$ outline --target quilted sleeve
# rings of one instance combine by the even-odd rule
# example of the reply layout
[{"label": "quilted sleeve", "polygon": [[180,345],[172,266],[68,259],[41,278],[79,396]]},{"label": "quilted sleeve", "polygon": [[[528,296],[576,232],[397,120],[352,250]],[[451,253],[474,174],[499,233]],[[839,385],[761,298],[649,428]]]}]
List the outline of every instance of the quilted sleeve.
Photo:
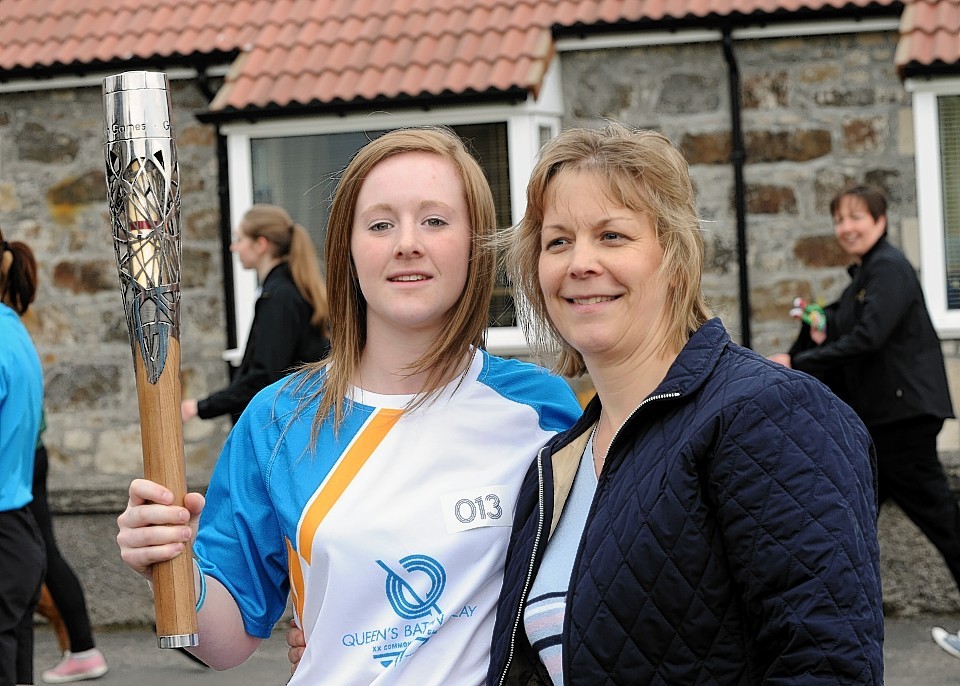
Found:
[{"label": "quilted sleeve", "polygon": [[743,605],[756,646],[754,681],[766,684],[882,684],[883,623],[876,523],[875,458],[868,432],[851,410],[817,382],[790,374],[775,380],[734,411],[718,441],[709,476],[731,572],[742,593]]}]

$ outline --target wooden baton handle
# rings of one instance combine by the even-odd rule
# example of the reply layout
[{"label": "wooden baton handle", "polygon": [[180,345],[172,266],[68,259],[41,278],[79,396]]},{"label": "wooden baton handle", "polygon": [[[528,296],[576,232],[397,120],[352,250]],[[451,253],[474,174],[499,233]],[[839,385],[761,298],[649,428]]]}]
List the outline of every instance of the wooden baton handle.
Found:
[{"label": "wooden baton handle", "polygon": [[[186,490],[186,479],[183,440],[183,425],[180,412],[181,389],[179,376],[180,366],[180,348],[178,339],[169,337],[166,364],[156,383],[150,383],[148,373],[140,354],[135,354],[136,382],[141,423],[141,434],[145,477],[164,486],[173,492],[175,504],[183,506]],[[153,581],[157,634],[160,647],[183,647],[197,645],[197,624],[194,573],[191,542],[187,541],[185,551],[171,560],[154,564]]]}]

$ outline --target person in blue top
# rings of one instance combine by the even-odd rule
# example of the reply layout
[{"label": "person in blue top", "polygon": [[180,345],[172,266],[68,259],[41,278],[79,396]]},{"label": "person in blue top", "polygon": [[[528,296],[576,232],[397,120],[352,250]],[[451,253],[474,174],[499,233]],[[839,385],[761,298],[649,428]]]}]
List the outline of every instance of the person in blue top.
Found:
[{"label": "person in blue top", "polygon": [[244,410],[220,456],[205,497],[188,493],[183,507],[171,506],[172,493],[142,478],[131,483],[127,510],[118,518],[120,554],[127,565],[149,579],[152,563],[181,554],[199,519],[195,550],[200,645],[190,650],[217,669],[230,668],[247,658],[270,633],[291,599],[296,620],[306,636],[306,649],[290,684],[349,686],[479,684],[484,678],[517,491],[529,459],[546,440],[573,422],[581,410],[568,383],[539,366],[492,356],[483,347],[496,266],[494,201],[481,167],[454,132],[440,127],[392,130],[364,146],[345,169],[333,199],[325,246],[330,299],[331,357],[261,391]]},{"label": "person in blue top", "polygon": [[34,454],[40,425],[43,396],[42,368],[38,353],[20,317],[29,307],[36,284],[36,265],[29,247],[20,241],[7,242],[0,231],[0,618],[0,684],[33,684],[33,615],[40,595],[46,563],[45,549],[40,531],[31,511]]},{"label": "person in blue top", "polygon": [[[46,425],[42,409],[34,456],[32,480],[32,498],[29,509],[39,528],[45,549],[46,568],[44,584],[48,592],[46,603],[42,594],[36,611],[50,620],[57,632],[63,655],[61,661],[54,667],[41,673],[44,683],[64,683],[96,678],[103,675],[108,669],[105,658],[96,647],[88,613],[85,595],[80,580],[60,551],[54,533],[47,493],[48,456],[42,438]],[[9,243],[9,264],[0,294],[0,300],[22,316],[27,312],[34,299],[38,284],[37,265],[32,251],[24,242]]]}]

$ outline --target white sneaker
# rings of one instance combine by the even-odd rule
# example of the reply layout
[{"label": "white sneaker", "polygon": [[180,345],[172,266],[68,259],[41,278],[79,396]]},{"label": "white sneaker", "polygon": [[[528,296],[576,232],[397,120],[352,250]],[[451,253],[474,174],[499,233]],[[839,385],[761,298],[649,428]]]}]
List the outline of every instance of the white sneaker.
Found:
[{"label": "white sneaker", "polygon": [[939,647],[941,647],[944,651],[957,658],[960,658],[960,634],[949,632],[938,626],[933,628],[931,632],[933,639]]}]

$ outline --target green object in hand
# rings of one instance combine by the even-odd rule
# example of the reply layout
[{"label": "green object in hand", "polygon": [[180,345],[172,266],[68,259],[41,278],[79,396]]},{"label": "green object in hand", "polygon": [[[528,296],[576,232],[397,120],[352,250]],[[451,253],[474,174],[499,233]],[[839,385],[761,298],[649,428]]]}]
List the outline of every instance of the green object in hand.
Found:
[{"label": "green object in hand", "polygon": [[789,313],[793,318],[798,319],[807,324],[813,329],[819,331],[825,330],[826,322],[826,316],[823,306],[816,302],[808,303],[802,298],[798,297],[794,299],[792,308]]}]

